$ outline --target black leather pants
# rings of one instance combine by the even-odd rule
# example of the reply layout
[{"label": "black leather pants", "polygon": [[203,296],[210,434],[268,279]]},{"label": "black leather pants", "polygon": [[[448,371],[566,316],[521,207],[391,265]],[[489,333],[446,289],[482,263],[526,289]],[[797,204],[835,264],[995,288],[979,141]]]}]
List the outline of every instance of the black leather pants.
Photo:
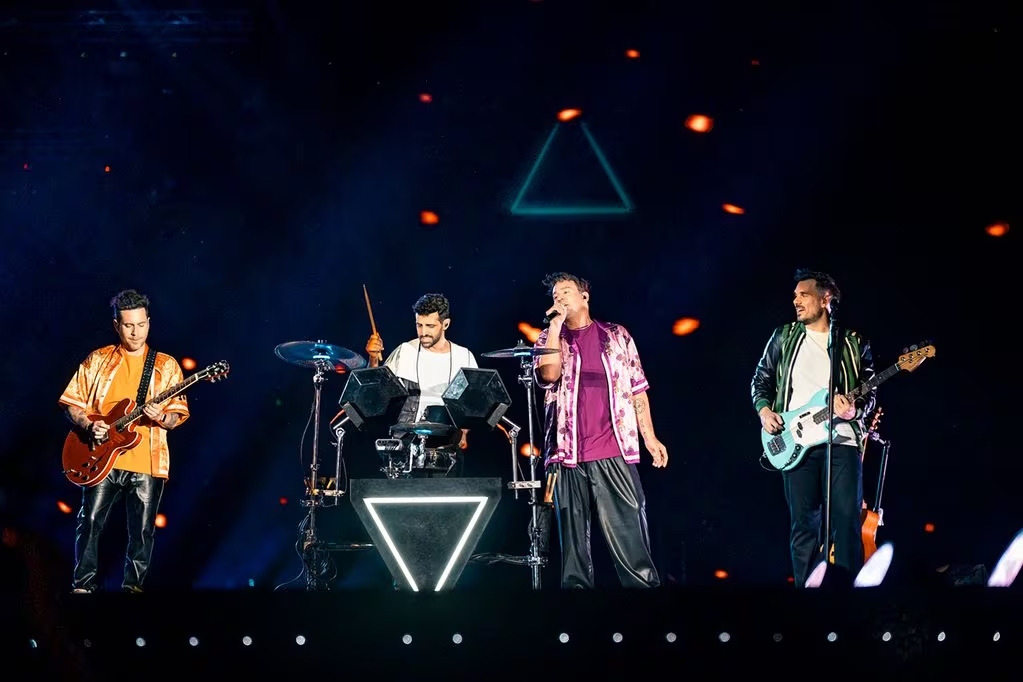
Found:
[{"label": "black leather pants", "polygon": [[124,495],[126,499],[126,509],[128,540],[123,582],[122,587],[128,589],[140,589],[148,571],[154,544],[155,522],[164,488],[165,479],[143,474],[114,469],[99,485],[83,489],[83,498],[76,530],[74,588],[92,590],[98,588],[98,553],[99,541],[114,504]]},{"label": "black leather pants", "polygon": [[592,511],[595,506],[599,524],[611,553],[621,585],[628,588],[659,587],[660,580],[651,555],[649,535],[645,512],[645,497],[636,465],[627,464],[622,457],[581,463],[576,467],[560,467],[558,482],[558,502],[561,510],[562,558],[562,588],[593,589],[594,575],[590,544]]}]

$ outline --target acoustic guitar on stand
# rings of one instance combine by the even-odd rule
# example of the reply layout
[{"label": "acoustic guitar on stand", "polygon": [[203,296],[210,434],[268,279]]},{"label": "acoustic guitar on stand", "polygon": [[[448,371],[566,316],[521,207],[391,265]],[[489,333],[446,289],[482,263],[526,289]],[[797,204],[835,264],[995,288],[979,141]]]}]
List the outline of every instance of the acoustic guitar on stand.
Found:
[{"label": "acoustic guitar on stand", "polygon": [[883,412],[882,407],[877,407],[866,437],[863,454],[864,458],[870,439],[877,442],[883,447],[879,465],[878,483],[873,508],[867,508],[865,500],[861,511],[862,535],[862,540],[864,548],[864,561],[868,560],[877,551],[876,538],[878,527],[883,526],[883,510],[880,505],[884,488],[890,442],[880,437],[877,428],[879,422]]},{"label": "acoustic guitar on stand", "polygon": [[[828,392],[826,388],[816,393],[807,403],[799,408],[780,413],[783,423],[782,432],[774,436],[761,428],[763,453],[761,458],[776,470],[785,471],[791,470],[801,463],[809,449],[827,443],[829,430],[833,428],[829,422]],[[915,346],[906,349],[897,362],[854,389],[845,396],[851,403],[865,395],[888,379],[903,371],[912,372],[928,358],[934,357],[936,349],[933,345]]]},{"label": "acoustic guitar on stand", "polygon": [[199,381],[204,380],[214,383],[227,377],[230,369],[228,362],[220,361],[198,372],[139,406],[130,397],[120,401],[105,415],[89,415],[90,421],[104,421],[110,428],[102,442],[98,442],[87,432],[76,429],[70,431],[65,440],[62,453],[62,463],[65,476],[73,483],[82,487],[92,487],[104,480],[109,474],[119,456],[137,446],[142,436],[135,431],[137,421],[142,417],[144,406],[160,404],[184,392]]}]

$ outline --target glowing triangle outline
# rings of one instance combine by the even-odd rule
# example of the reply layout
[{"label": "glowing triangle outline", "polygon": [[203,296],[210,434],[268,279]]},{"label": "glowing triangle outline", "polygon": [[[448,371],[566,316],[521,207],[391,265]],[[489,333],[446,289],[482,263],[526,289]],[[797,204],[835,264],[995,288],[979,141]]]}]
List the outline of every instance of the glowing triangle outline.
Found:
[{"label": "glowing triangle outline", "polygon": [[376,510],[373,505],[400,504],[411,504],[476,503],[477,507],[449,558],[445,567],[433,591],[441,591],[455,565],[456,560],[463,550],[484,511],[489,498],[485,496],[430,496],[426,497],[366,497],[362,499],[388,549],[413,592],[419,592],[419,587]]},{"label": "glowing triangle outline", "polygon": [[632,212],[633,205],[606,157],[584,121],[579,124],[608,179],[619,198],[621,205],[595,206],[591,205],[541,206],[522,205],[523,199],[533,183],[536,175],[563,123],[559,122],[553,128],[510,208],[510,213],[515,215],[552,216],[611,215],[624,215]]}]

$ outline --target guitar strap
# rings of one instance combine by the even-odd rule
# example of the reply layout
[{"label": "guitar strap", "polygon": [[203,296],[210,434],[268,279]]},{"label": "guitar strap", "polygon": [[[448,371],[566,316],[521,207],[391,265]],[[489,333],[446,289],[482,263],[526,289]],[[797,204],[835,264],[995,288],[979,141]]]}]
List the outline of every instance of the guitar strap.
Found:
[{"label": "guitar strap", "polygon": [[150,346],[145,360],[143,371],[138,390],[136,401],[136,405],[143,405],[145,401],[155,364],[156,351]]}]

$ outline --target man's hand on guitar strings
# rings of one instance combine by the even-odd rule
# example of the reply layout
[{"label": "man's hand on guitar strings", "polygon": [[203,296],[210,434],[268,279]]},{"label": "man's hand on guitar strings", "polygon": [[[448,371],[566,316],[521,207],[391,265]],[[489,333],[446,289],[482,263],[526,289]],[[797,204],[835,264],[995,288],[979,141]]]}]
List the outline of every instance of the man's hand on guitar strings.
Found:
[{"label": "man's hand on guitar strings", "polygon": [[98,443],[100,443],[106,440],[109,429],[109,425],[102,421],[97,420],[92,422],[90,425],[89,431],[93,439]]},{"label": "man's hand on guitar strings", "polygon": [[833,403],[833,409],[834,413],[838,418],[849,421],[855,418],[856,412],[855,405],[848,400],[844,394],[836,393]]},{"label": "man's hand on guitar strings", "polygon": [[143,413],[153,422],[157,424],[161,424],[161,418],[163,413],[163,409],[156,405],[148,404],[143,407]]},{"label": "man's hand on guitar strings", "polygon": [[776,434],[781,432],[784,424],[781,416],[766,406],[760,409],[759,415],[762,426],[765,431],[770,434]]}]

